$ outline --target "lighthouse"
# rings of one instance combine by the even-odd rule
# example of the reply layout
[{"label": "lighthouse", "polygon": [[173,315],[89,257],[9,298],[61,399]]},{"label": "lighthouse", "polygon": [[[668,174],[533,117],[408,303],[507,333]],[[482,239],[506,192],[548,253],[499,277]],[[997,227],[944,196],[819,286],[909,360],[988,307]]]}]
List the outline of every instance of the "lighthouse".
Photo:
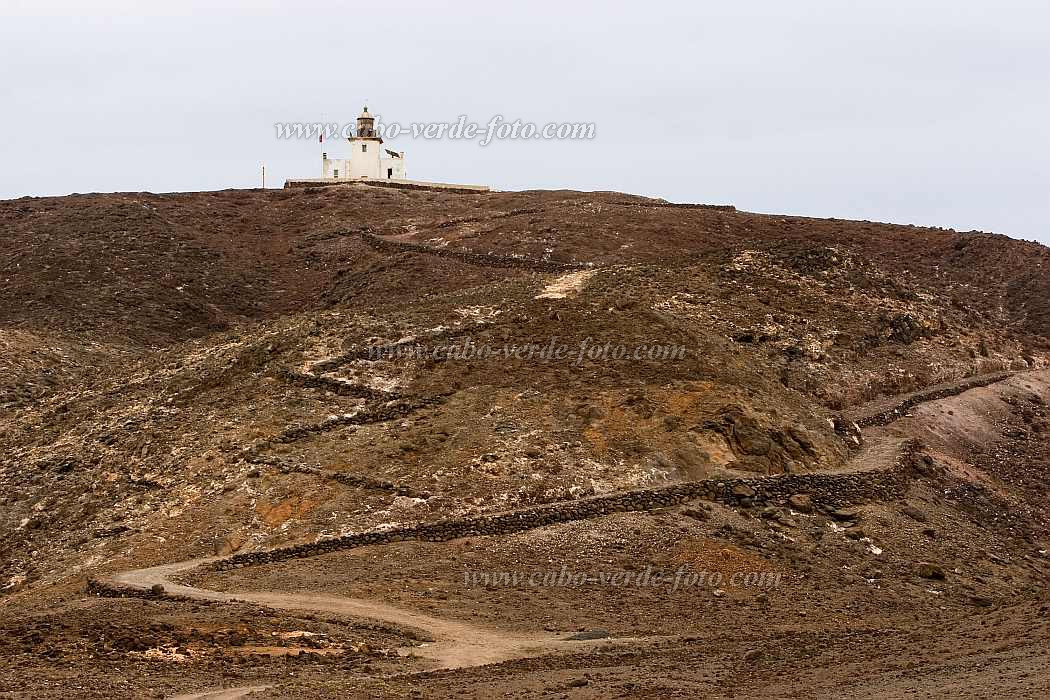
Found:
[{"label": "lighthouse", "polygon": [[354,134],[348,138],[350,149],[349,157],[345,159],[329,159],[326,152],[322,154],[322,178],[337,180],[404,180],[406,175],[404,153],[383,148],[383,140],[375,128],[375,119],[366,106],[357,118]]},{"label": "lighthouse", "polygon": [[[285,182],[285,187],[305,187],[356,184],[408,189],[446,190],[468,192],[488,192],[490,187],[479,185],[465,185],[448,183],[407,180],[405,153],[384,148],[380,128],[376,129],[376,119],[366,105],[357,118],[353,134],[347,138],[350,150],[347,158],[329,158],[327,152],[321,153],[321,178],[306,178],[290,179]],[[324,134],[320,134],[320,142],[324,144]]]}]

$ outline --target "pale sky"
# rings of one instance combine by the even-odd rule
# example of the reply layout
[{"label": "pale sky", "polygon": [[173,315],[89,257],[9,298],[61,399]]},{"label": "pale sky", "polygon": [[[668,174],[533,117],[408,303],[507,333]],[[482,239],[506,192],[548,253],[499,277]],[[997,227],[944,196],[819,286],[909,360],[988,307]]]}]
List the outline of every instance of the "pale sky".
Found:
[{"label": "pale sky", "polygon": [[[270,187],[290,178],[319,176],[317,140],[277,140],[276,122],[351,121],[365,102],[388,122],[453,122],[461,115],[484,125],[495,115],[535,123],[594,122],[593,140],[503,140],[481,147],[477,141],[398,138],[387,146],[406,151],[409,178],[485,184],[501,189],[615,190],[689,202],[729,203],[750,211],[862,219],[984,230],[1050,243],[1050,12],[1046,0],[880,0],[737,0],[733,2],[455,2],[121,2],[0,0],[0,164],[0,198],[99,191],[185,191],[259,186],[261,163],[266,163]],[[328,143],[330,156],[342,156],[337,144]]]}]

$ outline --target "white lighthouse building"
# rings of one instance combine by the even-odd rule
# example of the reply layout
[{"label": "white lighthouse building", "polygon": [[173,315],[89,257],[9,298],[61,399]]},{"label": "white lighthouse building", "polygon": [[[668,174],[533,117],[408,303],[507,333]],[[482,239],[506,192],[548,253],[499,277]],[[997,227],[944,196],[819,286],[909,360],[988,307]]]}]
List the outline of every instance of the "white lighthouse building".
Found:
[{"label": "white lighthouse building", "polygon": [[285,188],[300,187],[365,185],[404,189],[438,190],[470,193],[489,192],[489,186],[408,180],[406,176],[405,153],[383,148],[383,140],[375,129],[375,119],[366,106],[356,120],[356,130],[353,136],[348,138],[350,149],[349,157],[344,159],[330,159],[326,152],[321,154],[321,178],[301,178],[285,180]]},{"label": "white lighthouse building", "polygon": [[327,153],[322,153],[322,180],[406,180],[405,153],[382,148],[383,140],[376,132],[374,126],[374,118],[366,106],[356,121],[356,129],[354,135],[348,139],[350,144],[350,153],[348,159],[329,159]]}]

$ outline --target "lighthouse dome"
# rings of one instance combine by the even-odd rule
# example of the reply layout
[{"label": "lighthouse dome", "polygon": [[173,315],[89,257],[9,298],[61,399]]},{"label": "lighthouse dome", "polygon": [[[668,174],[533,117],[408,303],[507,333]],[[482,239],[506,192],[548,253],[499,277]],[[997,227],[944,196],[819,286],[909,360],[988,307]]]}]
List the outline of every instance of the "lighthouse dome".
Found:
[{"label": "lighthouse dome", "polygon": [[366,105],[361,114],[358,116],[356,126],[356,138],[374,138],[376,134],[374,126],[374,117],[368,110]]}]

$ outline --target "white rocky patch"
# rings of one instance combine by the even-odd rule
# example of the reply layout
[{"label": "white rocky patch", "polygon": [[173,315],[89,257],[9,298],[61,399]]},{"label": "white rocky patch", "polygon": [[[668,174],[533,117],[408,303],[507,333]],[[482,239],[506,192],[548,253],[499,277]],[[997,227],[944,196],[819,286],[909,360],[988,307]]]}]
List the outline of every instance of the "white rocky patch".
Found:
[{"label": "white rocky patch", "polygon": [[597,272],[593,270],[583,270],[579,271],[567,273],[556,278],[549,283],[540,294],[535,297],[537,299],[561,299],[580,291],[586,284]]}]

